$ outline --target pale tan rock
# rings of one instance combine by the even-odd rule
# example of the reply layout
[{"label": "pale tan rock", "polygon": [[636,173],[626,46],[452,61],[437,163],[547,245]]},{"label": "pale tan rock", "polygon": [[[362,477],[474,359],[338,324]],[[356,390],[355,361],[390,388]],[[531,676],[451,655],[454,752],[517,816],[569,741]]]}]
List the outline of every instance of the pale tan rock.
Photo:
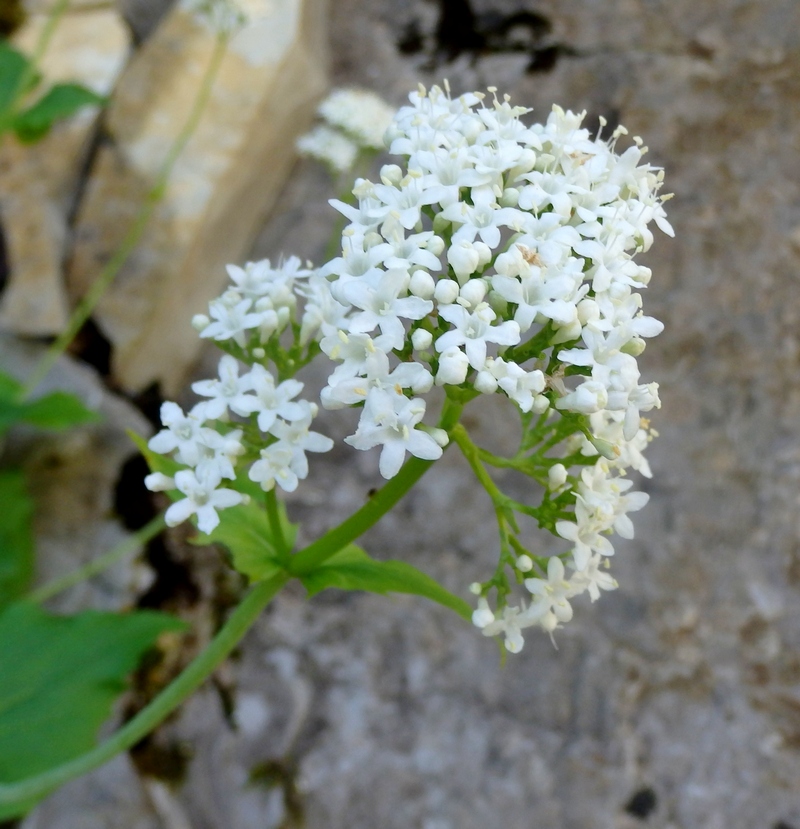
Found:
[{"label": "pale tan rock", "polygon": [[[324,0],[252,0],[247,4],[251,22],[232,39],[198,128],[174,168],[163,202],[158,206],[141,241],[101,303],[94,317],[114,346],[113,373],[123,387],[134,392],[158,381],[166,393],[175,394],[202,344],[190,324],[191,315],[204,310],[207,302],[221,291],[227,279],[223,265],[243,259],[288,176],[295,157],[294,141],[309,125],[315,105],[326,86],[324,30]],[[176,8],[144,45],[121,78],[107,121],[113,142],[101,150],[79,216],[68,283],[74,296],[82,295],[125,235],[170,146],[187,119],[213,49],[214,35],[182,8]]]},{"label": "pale tan rock", "polygon": [[[24,335],[45,335],[57,333],[66,323],[68,308],[62,276],[68,217],[99,112],[99,107],[86,107],[71,118],[56,125],[47,137],[34,145],[21,145],[12,135],[6,135],[0,147],[0,208],[10,267],[11,278],[0,304],[0,329]],[[77,10],[62,17],[45,54],[41,69],[48,84],[71,81],[81,83],[104,95],[110,92],[128,56],[130,37],[118,13],[113,9],[94,8]],[[15,46],[28,55],[33,53],[46,19],[45,15],[32,15],[14,37]]]}]

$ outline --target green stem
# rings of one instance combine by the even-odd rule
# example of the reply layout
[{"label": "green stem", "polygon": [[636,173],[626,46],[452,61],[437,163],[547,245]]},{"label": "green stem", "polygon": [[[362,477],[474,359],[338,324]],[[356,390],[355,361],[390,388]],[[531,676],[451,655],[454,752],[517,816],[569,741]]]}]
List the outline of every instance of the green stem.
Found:
[{"label": "green stem", "polygon": [[[404,464],[399,473],[370,498],[368,502],[342,523],[305,548],[290,559],[288,569],[294,575],[299,576],[310,572],[347,545],[359,537],[371,527],[384,515],[395,506],[435,462],[412,457]],[[438,426],[451,434],[457,426],[463,405],[452,401],[448,397]]]},{"label": "green stem", "polygon": [[22,400],[27,399],[47,374],[89,318],[100,300],[137,245],[155,209],[164,197],[167,183],[175,163],[195,131],[209,98],[226,50],[229,36],[223,33],[217,35],[214,49],[189,115],[180,132],[170,147],[153,184],[138,214],[119,247],[105,266],[75,309],[65,329],[51,345],[28,379],[22,391]]},{"label": "green stem", "polygon": [[163,530],[165,526],[163,514],[153,519],[138,531],[127,538],[103,555],[68,573],[47,583],[33,591],[27,597],[28,601],[39,603],[46,601],[59,593],[95,576],[136,550]]},{"label": "green stem", "polygon": [[458,446],[479,481],[496,506],[505,506],[508,501],[507,497],[503,494],[491,478],[488,473],[480,458],[480,449],[473,443],[464,427],[459,423],[452,429],[451,436]]},{"label": "green stem", "polygon": [[160,723],[194,692],[233,650],[267,605],[289,580],[289,574],[281,573],[268,580],[257,583],[238,606],[205,650],[168,686],[148,705],[107,740],[85,754],[46,772],[15,783],[0,785],[0,813],[5,807],[24,804],[42,797],[61,785],[98,767],[118,754],[131,748]]},{"label": "green stem", "polygon": [[266,509],[271,531],[278,553],[280,559],[285,560],[288,556],[290,551],[286,542],[278,506],[278,503],[274,488],[265,494]]}]

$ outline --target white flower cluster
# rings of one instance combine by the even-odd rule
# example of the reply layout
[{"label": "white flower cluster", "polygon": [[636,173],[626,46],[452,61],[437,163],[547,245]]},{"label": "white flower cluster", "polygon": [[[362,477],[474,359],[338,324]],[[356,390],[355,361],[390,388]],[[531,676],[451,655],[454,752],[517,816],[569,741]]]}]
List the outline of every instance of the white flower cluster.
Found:
[{"label": "white flower cluster", "polygon": [[[165,514],[167,525],[174,526],[196,513],[198,527],[208,534],[220,523],[216,510],[245,502],[247,496],[235,490],[220,487],[224,479],[236,480],[235,466],[240,458],[251,462],[247,476],[267,492],[277,486],[290,493],[309,472],[306,453],[330,451],[333,440],[309,429],[318,411],[317,404],[297,398],[304,384],[292,378],[279,382],[261,362],[267,354],[261,345],[286,328],[296,307],[297,281],[306,281],[311,272],[300,269],[300,262],[295,256],[279,268],[272,268],[268,260],[227,269],[234,284],[208,306],[213,321],[201,314],[192,321],[202,337],[213,337],[220,345],[235,348],[251,367],[240,375],[240,360],[228,353],[220,359],[218,377],[193,383],[193,392],[208,399],[195,405],[187,414],[174,402],[163,403],[160,417],[165,428],[149,441],[149,449],[160,454],[172,454],[177,462],[188,467],[171,477],[157,472],[146,477],[146,486],[153,491],[178,490],[187,497],[172,504]],[[248,424],[251,431],[258,429],[259,443],[253,447],[244,437]],[[242,419],[244,428],[237,428],[230,416]]]},{"label": "white flower cluster", "polygon": [[358,205],[331,202],[347,219],[342,254],[320,270],[331,281],[329,307],[337,306],[338,331],[321,339],[322,350],[339,363],[321,397],[326,408],[363,403],[358,430],[347,442],[360,449],[383,445],[379,469],[386,478],[397,474],[406,451],[426,460],[438,457],[446,438],[422,426],[426,402],[417,397],[436,385],[507,395],[523,412],[585,415],[593,438],[577,436],[584,456],[603,454],[594,465],[571,479],[562,465],[561,491],[574,492],[574,520],[558,519],[555,531],[573,547],[565,559],[573,574],[567,579],[562,559],[551,560],[546,579],[532,576],[524,580],[532,603],[493,613],[482,596],[474,621],[489,635],[504,633],[509,651],[522,647],[520,629],[534,624],[550,631],[571,616],[570,598],[587,590],[593,599],[617,583],[599,567],[614,550],[606,535],[613,530],[628,538],[633,532],[627,513],[643,507],[647,495],[627,492],[631,482],[620,478],[628,465],[650,474],[641,451],[650,439],[640,414],[660,405],[655,383],[641,384],[636,358],[649,338],[663,330],[660,322],[642,314],[640,293],[650,280],[650,270],[634,262],[633,255],[651,246],[650,222],[672,235],[659,196],[663,173],[642,162],[643,148],[638,138],[620,155],[615,150],[621,127],[607,141],[581,127],[582,116],[554,107],[545,124],[526,126],[519,117],[528,110],[475,93],[454,99],[438,88],[411,94],[411,105],[400,109],[386,136],[392,153],[407,156],[406,166],[384,165],[380,184],[359,179],[353,192]]},{"label": "white flower cluster", "polygon": [[[461,403],[481,394],[500,394],[517,404],[532,439],[548,434],[545,450],[522,458],[519,469],[548,485],[539,520],[570,548],[549,561],[527,554],[514,536],[513,555],[505,538],[505,559],[529,593],[528,603],[508,604],[506,576],[473,587],[479,602],[472,620],[488,635],[504,634],[507,650],[520,651],[523,628],[536,626],[550,632],[572,617],[571,599],[586,591],[592,600],[617,585],[605,568],[614,550],[609,534],[633,537],[630,514],[645,505],[648,495],[630,491],[627,468],[651,475],[643,453],[652,435],[642,414],[660,405],[656,383],[642,383],[636,357],[663,325],[642,313],[641,293],[652,275],[633,258],[652,244],[651,221],[672,236],[659,195],[663,172],[641,161],[646,149],[637,137],[623,153],[616,152],[621,126],[607,140],[581,127],[583,116],[554,107],[545,124],[526,125],[520,118],[529,110],[475,92],[455,98],[437,87],[413,93],[385,132],[390,151],[406,161],[381,167],[379,184],[360,178],[352,191],[356,203],[330,202],[346,219],[341,255],[314,271],[294,256],[277,269],[267,261],[227,269],[234,284],[192,321],[202,337],[213,338],[227,354],[220,362],[219,379],[196,383],[193,390],[207,399],[186,415],[173,403],[163,405],[164,429],[149,444],[189,467],[172,478],[150,475],[151,489],[177,488],[188,497],[169,508],[167,522],[175,523],[196,512],[201,530],[217,524],[216,509],[241,501],[238,491],[219,488],[223,478],[235,479],[235,460],[250,462],[249,477],[268,491],[276,484],[290,492],[309,471],[305,452],[330,450],[331,440],[309,430],[316,406],[295,399],[303,386],[290,376],[321,350],[336,364],[320,396],[324,408],[360,407],[359,425],[346,442],[358,449],[381,448],[379,469],[387,480],[398,474],[407,453],[427,461],[440,457],[450,435],[425,423],[427,393],[437,385]],[[320,110],[327,119],[368,145],[385,113],[350,90],[335,94]],[[492,611],[487,596],[491,587],[499,588],[500,606]],[[281,382],[263,366],[267,357],[276,364]],[[251,367],[241,375],[238,359]]]},{"label": "white flower cluster", "polygon": [[353,168],[360,152],[364,150],[383,150],[383,137],[397,111],[371,91],[353,88],[341,88],[333,91],[318,108],[318,113],[324,122],[300,138],[297,143],[298,150],[303,154],[323,162],[337,173],[347,172]]}]

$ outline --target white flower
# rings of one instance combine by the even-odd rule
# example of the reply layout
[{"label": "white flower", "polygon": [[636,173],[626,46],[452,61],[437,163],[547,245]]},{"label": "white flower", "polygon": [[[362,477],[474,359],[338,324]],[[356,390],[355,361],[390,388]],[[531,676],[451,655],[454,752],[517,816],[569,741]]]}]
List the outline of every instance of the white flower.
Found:
[{"label": "white flower", "polygon": [[260,484],[263,490],[268,491],[272,490],[276,483],[286,492],[294,492],[299,484],[299,475],[291,468],[295,455],[292,447],[281,442],[277,442],[261,450],[260,457],[251,467],[249,471],[249,478]]},{"label": "white flower", "polygon": [[258,407],[258,401],[251,395],[246,393],[252,389],[252,378],[249,373],[239,378],[239,365],[237,360],[228,354],[221,358],[219,365],[219,379],[203,380],[192,384],[192,389],[197,395],[212,398],[203,404],[204,416],[210,419],[219,419],[228,409],[242,416],[247,416]]},{"label": "white flower", "polygon": [[391,348],[401,349],[405,338],[405,329],[400,319],[420,320],[433,309],[433,302],[414,296],[402,296],[407,290],[409,279],[407,271],[399,270],[389,270],[382,274],[376,284],[371,284],[366,279],[356,280],[344,284],[341,289],[342,294],[350,304],[363,310],[351,317],[349,325],[353,333],[368,333],[379,327],[382,334],[386,336]]},{"label": "white flower", "polygon": [[148,441],[148,448],[160,454],[166,454],[176,451],[175,459],[188,466],[196,466],[208,450],[213,450],[221,445],[222,437],[214,430],[203,426],[204,421],[203,404],[199,404],[186,415],[176,403],[168,401],[162,404],[160,412],[162,424],[166,427]]},{"label": "white flower", "polygon": [[415,428],[425,414],[425,402],[418,399],[409,399],[402,395],[376,388],[370,391],[365,403],[356,433],[344,440],[357,449],[366,450],[383,444],[379,465],[381,475],[387,479],[394,477],[401,468],[406,452],[424,460],[434,460],[441,457],[443,450],[432,436]]},{"label": "white flower", "polygon": [[308,474],[308,463],[305,452],[328,452],[333,446],[333,440],[317,432],[310,431],[310,424],[316,412],[316,406],[305,401],[301,401],[304,412],[302,417],[290,423],[278,419],[270,428],[270,432],[279,439],[279,443],[291,450],[292,457],[289,465],[291,469],[299,478],[304,479]]},{"label": "white flower", "polygon": [[209,314],[215,321],[210,323],[199,335],[204,338],[213,338],[219,341],[233,339],[239,346],[244,348],[246,344],[246,331],[258,328],[261,322],[261,315],[256,313],[248,313],[252,306],[252,300],[248,298],[243,298],[237,292],[229,291],[221,297],[209,303]]},{"label": "white flower", "polygon": [[172,504],[165,513],[165,520],[168,526],[176,526],[196,513],[198,528],[205,533],[211,533],[219,523],[218,510],[242,503],[246,499],[242,494],[230,489],[217,489],[222,479],[212,474],[204,474],[190,470],[181,470],[174,475],[175,487],[187,497]]},{"label": "white flower", "polygon": [[269,432],[278,417],[288,421],[299,420],[305,416],[306,410],[302,404],[292,400],[303,390],[303,384],[297,380],[291,379],[285,381],[276,386],[274,376],[261,365],[257,364],[251,369],[250,379],[257,403],[252,412],[258,411],[257,423],[262,432]]},{"label": "white flower", "polygon": [[487,343],[494,343],[502,345],[516,345],[520,339],[519,327],[515,321],[507,321],[495,326],[491,325],[497,316],[487,303],[482,303],[471,313],[461,306],[456,304],[440,308],[440,316],[455,326],[454,330],[449,331],[439,337],[436,342],[436,350],[442,352],[458,346],[464,345],[470,365],[478,371],[484,368],[487,354]]}]

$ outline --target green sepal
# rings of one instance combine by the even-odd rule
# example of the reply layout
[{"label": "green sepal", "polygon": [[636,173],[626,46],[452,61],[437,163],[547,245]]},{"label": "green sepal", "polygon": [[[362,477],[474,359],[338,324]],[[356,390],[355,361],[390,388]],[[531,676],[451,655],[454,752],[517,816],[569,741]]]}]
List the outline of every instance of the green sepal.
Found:
[{"label": "green sepal", "polygon": [[[11,783],[42,773],[92,749],[98,728],[109,716],[113,702],[126,689],[126,678],[163,632],[186,630],[186,623],[165,614],[147,611],[123,614],[89,611],[72,616],[53,616],[32,603],[19,602],[9,606],[0,616],[0,783]],[[0,820],[22,815],[35,804],[29,801],[0,807]]]},{"label": "green sepal", "polygon": [[377,561],[356,545],[351,543],[310,573],[299,577],[311,597],[323,590],[331,587],[346,590],[359,590],[383,594],[394,592],[423,596],[452,610],[466,620],[471,620],[473,610],[468,603],[448,591],[432,578],[406,562],[393,560]]}]

